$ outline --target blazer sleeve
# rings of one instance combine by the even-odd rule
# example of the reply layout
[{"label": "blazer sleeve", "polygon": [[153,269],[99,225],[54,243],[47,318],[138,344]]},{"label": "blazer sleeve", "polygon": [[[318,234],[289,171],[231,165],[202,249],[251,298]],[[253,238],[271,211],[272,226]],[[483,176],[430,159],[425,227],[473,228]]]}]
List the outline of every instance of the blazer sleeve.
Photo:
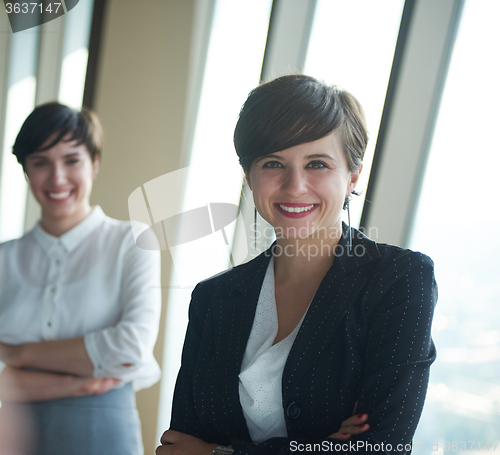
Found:
[{"label": "blazer sleeve", "polygon": [[370,430],[358,436],[353,436],[346,442],[326,438],[322,440],[311,440],[287,438],[272,438],[257,446],[237,441],[233,445],[238,449],[234,454],[263,455],[319,452],[352,453],[395,453],[401,455],[410,453],[413,435],[422,411],[428,382],[430,366],[435,359],[436,353],[431,337],[432,316],[437,299],[437,291],[432,260],[425,255],[402,249],[400,253],[377,270],[372,278],[374,285],[362,304],[367,320],[366,348],[364,354],[364,369],[359,388],[356,413],[367,413]]},{"label": "blazer sleeve", "polygon": [[202,338],[202,332],[205,316],[201,308],[206,297],[204,294],[207,292],[206,285],[199,283],[193,291],[189,311],[189,320],[182,352],[181,366],[177,378],[174,393],[171,418],[170,429],[192,435],[208,442],[210,441],[210,436],[205,430],[196,413],[193,395],[193,389],[198,381],[203,379],[195,376],[195,366],[199,351]]},{"label": "blazer sleeve", "polygon": [[365,355],[365,367],[358,400],[357,412],[369,414],[368,422],[372,429],[356,438],[360,441],[391,444],[392,450],[401,453],[409,453],[411,442],[423,408],[429,376],[430,367],[437,355],[431,336],[432,317],[437,299],[437,287],[432,259],[422,254],[404,250],[381,271],[367,307],[368,321],[368,332]]}]

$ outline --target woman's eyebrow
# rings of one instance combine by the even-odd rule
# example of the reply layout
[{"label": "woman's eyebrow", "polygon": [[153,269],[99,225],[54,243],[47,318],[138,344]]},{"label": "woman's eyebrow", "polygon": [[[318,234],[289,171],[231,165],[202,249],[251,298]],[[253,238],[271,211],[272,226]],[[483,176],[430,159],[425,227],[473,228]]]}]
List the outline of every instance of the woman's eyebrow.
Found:
[{"label": "woman's eyebrow", "polygon": [[271,155],[265,155],[256,159],[255,163],[257,163],[263,160],[268,159],[277,159],[282,160],[283,158],[278,155],[274,154],[269,154]]},{"label": "woman's eyebrow", "polygon": [[27,156],[26,159],[26,160],[39,159],[47,159],[47,157],[40,152],[33,152],[33,153]]},{"label": "woman's eyebrow", "polygon": [[[27,159],[25,160],[44,159],[49,159],[42,153],[44,152],[34,152],[25,158]],[[75,152],[71,152],[64,155],[63,154],[63,158],[76,157],[80,156],[82,152],[76,151]]]},{"label": "woman's eyebrow", "polygon": [[313,154],[305,157],[305,159],[313,159],[324,158],[329,159],[333,161],[337,161],[335,158],[327,154]]},{"label": "woman's eyebrow", "polygon": [[[323,154],[319,153],[320,154],[314,154],[308,155],[304,157],[304,160],[317,159],[329,159],[337,163],[337,159],[332,156],[327,154]],[[267,155],[257,158],[255,162],[256,163],[266,159],[272,159],[283,160],[284,158],[276,154],[269,154],[271,155]]]},{"label": "woman's eyebrow", "polygon": [[72,152],[67,154],[66,155],[65,153],[64,158],[73,157],[77,157],[81,155],[81,152]]}]

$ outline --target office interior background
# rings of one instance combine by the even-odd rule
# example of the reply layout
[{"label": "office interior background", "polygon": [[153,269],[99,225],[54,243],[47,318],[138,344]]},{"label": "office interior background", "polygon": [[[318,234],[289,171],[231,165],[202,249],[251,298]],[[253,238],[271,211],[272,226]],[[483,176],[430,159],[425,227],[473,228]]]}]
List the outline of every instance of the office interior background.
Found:
[{"label": "office interior background", "polygon": [[[194,195],[210,190],[240,207],[241,218],[224,228],[237,263],[249,259],[273,241],[263,221],[258,224],[258,240],[254,245],[252,197],[242,178],[231,139],[239,110],[249,91],[258,84],[281,74],[299,71],[347,89],[358,98],[366,111],[370,140],[358,189],[363,193],[352,204],[351,222],[375,240],[421,251],[433,258],[440,293],[432,332],[439,356],[433,367],[425,407],[414,441],[415,452],[484,451],[488,442],[491,450],[500,437],[500,289],[498,282],[500,249],[497,171],[500,167],[500,145],[497,137],[500,126],[500,27],[500,2],[494,0],[82,0],[67,14],[35,28],[12,34],[5,9],[0,10],[0,242],[18,237],[33,227],[40,213],[11,149],[22,122],[35,106],[53,99],[77,108],[83,104],[95,110],[103,123],[105,139],[101,169],[91,199],[113,218],[129,219],[128,199],[133,191],[155,178],[188,167],[187,187],[158,196],[182,206]],[[146,453],[153,453],[162,432],[168,427],[172,396],[187,320],[187,312],[192,286],[185,286],[168,247],[162,250],[162,323],[154,354],[164,370],[161,382],[137,395]],[[196,277],[207,277],[230,266],[227,255],[214,253],[197,264]]]}]

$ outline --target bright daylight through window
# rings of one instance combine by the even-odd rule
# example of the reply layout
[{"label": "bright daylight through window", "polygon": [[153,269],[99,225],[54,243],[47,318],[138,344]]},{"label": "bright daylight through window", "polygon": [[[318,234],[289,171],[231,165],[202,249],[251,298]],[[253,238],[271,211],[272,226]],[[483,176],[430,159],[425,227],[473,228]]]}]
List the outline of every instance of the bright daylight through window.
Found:
[{"label": "bright daylight through window", "polygon": [[498,444],[500,423],[500,331],[498,325],[500,318],[500,293],[497,258],[500,253],[500,240],[497,234],[500,217],[498,209],[498,183],[493,173],[500,168],[500,147],[494,133],[498,131],[500,96],[500,65],[498,57],[500,4],[497,0],[468,0],[465,4],[441,104],[411,240],[409,248],[426,252],[435,261],[436,277],[439,287],[439,298],[433,326],[433,337],[437,347],[438,359],[431,371],[431,377],[426,404],[414,442],[423,445],[423,450],[441,454],[446,451],[446,441],[467,441],[458,449],[479,453],[493,448],[495,439]]}]

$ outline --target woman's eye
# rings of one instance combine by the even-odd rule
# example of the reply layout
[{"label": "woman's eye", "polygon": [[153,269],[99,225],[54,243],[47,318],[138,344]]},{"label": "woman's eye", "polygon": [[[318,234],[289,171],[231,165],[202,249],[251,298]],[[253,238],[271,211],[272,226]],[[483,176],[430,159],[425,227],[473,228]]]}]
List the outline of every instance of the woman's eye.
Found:
[{"label": "woman's eye", "polygon": [[315,169],[328,168],[328,167],[324,162],[320,161],[313,161],[308,164],[307,167]]},{"label": "woman's eye", "polygon": [[33,162],[33,167],[38,168],[44,166],[46,163],[42,161],[38,162]]},{"label": "woman's eye", "polygon": [[282,163],[281,163],[277,161],[269,161],[263,164],[264,169],[265,168],[278,168],[282,167]]}]

